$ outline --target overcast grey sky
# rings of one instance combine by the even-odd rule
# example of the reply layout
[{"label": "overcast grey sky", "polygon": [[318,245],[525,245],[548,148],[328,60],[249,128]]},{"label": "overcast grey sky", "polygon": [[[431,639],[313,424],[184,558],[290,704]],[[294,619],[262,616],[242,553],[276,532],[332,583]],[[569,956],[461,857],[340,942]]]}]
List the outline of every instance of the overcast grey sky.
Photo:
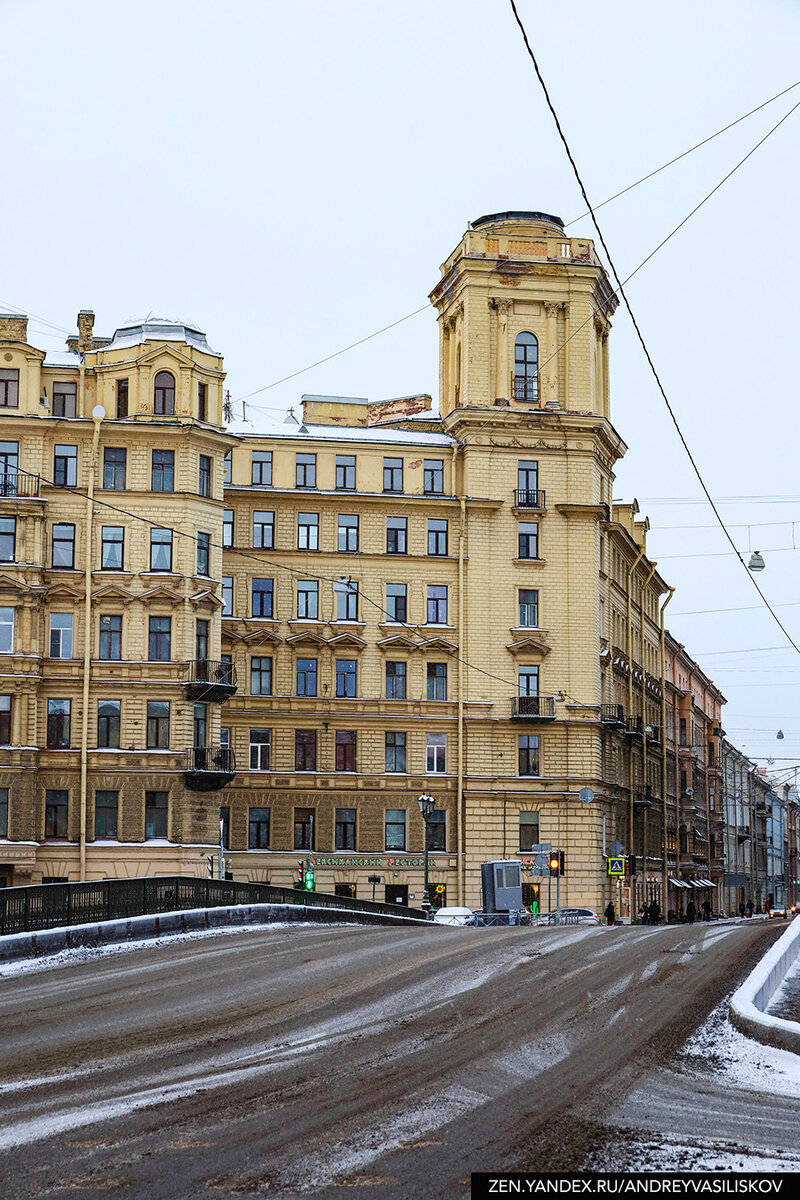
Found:
[{"label": "overcast grey sky", "polygon": [[[32,341],[55,349],[71,329],[79,307],[95,308],[99,333],[150,311],[194,320],[225,356],[232,396],[244,395],[345,346],[421,306],[468,220],[496,210],[531,207],[574,219],[584,208],[506,0],[238,0],[117,4],[0,0],[4,153],[0,306],[33,312]],[[800,635],[800,485],[797,475],[798,110],[630,284],[629,295],[675,409],[714,495],[742,498],[722,507],[740,547],[761,548],[769,564],[759,581],[797,641]],[[795,0],[676,0],[672,4],[517,1],[594,203],[603,199],[800,78],[800,4]],[[708,505],[684,502],[700,492],[621,309],[612,338],[612,416],[630,450],[618,473],[617,497],[638,497],[653,526],[647,550],[677,589],[669,625],[728,695],[724,726],[752,757],[800,762],[800,657],[790,648],[742,654],[742,648],[785,647],[785,639],[765,611],[721,535],[714,525]],[[800,88],[600,212],[618,268],[628,274],[800,97]],[[309,391],[383,397],[437,389],[437,333],[432,309],[344,356],[252,399],[248,415],[267,420]],[[594,236],[587,218],[571,232]]]}]

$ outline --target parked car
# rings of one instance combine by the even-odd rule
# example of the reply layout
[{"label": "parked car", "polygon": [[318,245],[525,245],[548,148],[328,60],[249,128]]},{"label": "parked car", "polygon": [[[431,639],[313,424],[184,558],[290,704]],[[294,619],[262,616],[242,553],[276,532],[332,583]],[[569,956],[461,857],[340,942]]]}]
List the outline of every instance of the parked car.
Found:
[{"label": "parked car", "polygon": [[[563,907],[558,911],[562,918],[569,917],[565,924],[582,924],[599,925],[603,924],[601,916],[589,908],[569,906],[571,907]],[[543,924],[555,924],[557,909],[550,912],[539,914],[538,923]]]},{"label": "parked car", "polygon": [[479,926],[526,926],[532,924],[532,917],[526,908],[521,910],[495,912],[493,913],[482,910],[476,910],[474,914],[475,924]]},{"label": "parked car", "polygon": [[463,926],[471,926],[475,924],[475,917],[471,909],[463,907],[445,906],[438,909],[434,910],[432,919],[434,923],[442,925]]},{"label": "parked car", "polygon": [[768,911],[768,915],[769,919],[778,918],[788,919],[790,912],[789,908],[784,904],[778,904],[772,906]]}]

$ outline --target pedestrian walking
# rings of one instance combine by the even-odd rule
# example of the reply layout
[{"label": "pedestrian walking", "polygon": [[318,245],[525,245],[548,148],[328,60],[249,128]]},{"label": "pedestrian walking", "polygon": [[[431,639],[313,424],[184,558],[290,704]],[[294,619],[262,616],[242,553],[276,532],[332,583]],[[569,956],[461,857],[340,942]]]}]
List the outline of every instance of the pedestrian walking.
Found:
[{"label": "pedestrian walking", "polygon": [[693,900],[690,900],[688,904],[686,912],[687,916],[688,923],[693,924],[695,920],[696,916],[696,909]]},{"label": "pedestrian walking", "polygon": [[740,918],[744,918],[746,915],[746,907],[744,902],[740,902],[739,911]]},{"label": "pedestrian walking", "polygon": [[639,923],[645,926],[648,922],[648,907],[646,903],[644,903],[639,911]]},{"label": "pedestrian walking", "polygon": [[702,904],[703,920],[706,921],[710,921],[711,911],[711,906],[710,901],[706,898]]},{"label": "pedestrian walking", "polygon": [[609,902],[604,912],[607,923],[610,926],[615,924],[615,911],[613,902]]},{"label": "pedestrian walking", "polygon": [[660,920],[660,906],[654,897],[649,907],[649,923],[652,925],[658,925]]}]

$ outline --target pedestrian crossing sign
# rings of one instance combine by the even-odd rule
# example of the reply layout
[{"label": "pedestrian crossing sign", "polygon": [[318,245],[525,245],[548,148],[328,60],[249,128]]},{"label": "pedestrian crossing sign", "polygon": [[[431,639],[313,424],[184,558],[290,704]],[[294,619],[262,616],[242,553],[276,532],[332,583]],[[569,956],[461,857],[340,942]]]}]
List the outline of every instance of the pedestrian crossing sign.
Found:
[{"label": "pedestrian crossing sign", "polygon": [[611,876],[624,876],[626,873],[626,861],[625,856],[616,856],[608,858],[608,874]]}]

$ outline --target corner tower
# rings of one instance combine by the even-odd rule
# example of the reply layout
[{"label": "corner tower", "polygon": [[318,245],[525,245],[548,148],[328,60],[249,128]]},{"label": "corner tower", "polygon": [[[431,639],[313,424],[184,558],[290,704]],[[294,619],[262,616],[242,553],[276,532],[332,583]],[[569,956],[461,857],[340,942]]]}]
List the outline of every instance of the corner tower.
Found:
[{"label": "corner tower", "polygon": [[561,219],[540,212],[512,211],[487,215],[473,222],[441,268],[442,278],[429,296],[440,316],[440,392],[442,417],[462,407],[542,409],[589,412],[609,419],[608,335],[617,300],[590,239],[566,237]]}]

